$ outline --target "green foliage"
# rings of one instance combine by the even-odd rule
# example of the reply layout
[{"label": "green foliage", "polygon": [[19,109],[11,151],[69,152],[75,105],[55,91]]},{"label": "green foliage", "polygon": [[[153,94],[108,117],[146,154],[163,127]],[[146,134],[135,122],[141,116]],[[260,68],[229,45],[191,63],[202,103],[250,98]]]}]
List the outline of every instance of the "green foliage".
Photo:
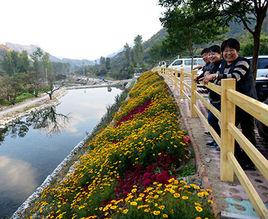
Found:
[{"label": "green foliage", "polygon": [[182,177],[190,176],[195,174],[196,172],[196,167],[194,163],[193,162],[189,163],[191,162],[188,163],[182,167],[182,168],[179,172],[179,176]]},{"label": "green foliage", "polygon": [[3,69],[7,74],[12,75],[16,74],[17,73],[28,72],[29,70],[29,62],[28,55],[26,51],[24,51],[21,53],[19,53],[15,51],[8,51],[4,54],[2,63]]},{"label": "green foliage", "polygon": [[16,103],[18,103],[30,98],[33,98],[35,96],[33,94],[29,93],[22,93],[16,97]]},{"label": "green foliage", "polygon": [[231,0],[225,1],[218,0],[214,1],[206,0],[191,0],[193,6],[197,8],[201,7],[205,9],[205,11],[213,11],[216,13],[216,17],[209,17],[210,20],[217,18],[223,24],[227,24],[233,21],[243,24],[244,28],[253,36],[254,45],[253,50],[252,57],[253,55],[252,64],[252,71],[255,79],[256,78],[257,66],[257,61],[260,50],[260,37],[262,29],[263,22],[267,12],[268,4],[268,0],[262,1],[255,1],[251,0],[235,1]]},{"label": "green foliage", "polygon": [[[172,53],[176,53],[179,54],[181,50],[188,50],[190,56],[193,56],[196,45],[213,41],[218,40],[220,35],[225,31],[219,24],[217,17],[213,17],[212,19],[208,19],[205,15],[206,13],[212,16],[215,14],[212,12],[208,13],[208,12],[199,7],[196,9],[192,6],[190,0],[187,4],[181,4],[180,7],[174,6],[171,7],[165,12],[164,16],[160,19],[163,25],[167,28],[168,36],[165,42],[166,45]],[[165,1],[161,1],[163,5]]]},{"label": "green foliage", "polygon": [[[252,35],[247,34],[246,36],[242,37],[240,41],[241,45],[241,51],[240,49],[241,55],[246,56],[252,56],[254,47],[253,42],[254,44]],[[260,50],[259,54],[262,55],[267,55],[268,53],[268,35],[264,34],[263,33],[260,37]]]},{"label": "green foliage", "polygon": [[137,35],[134,39],[134,46],[132,52],[133,50],[133,61],[134,66],[140,67],[141,65],[142,67],[144,54],[143,52],[142,37],[141,35]]}]

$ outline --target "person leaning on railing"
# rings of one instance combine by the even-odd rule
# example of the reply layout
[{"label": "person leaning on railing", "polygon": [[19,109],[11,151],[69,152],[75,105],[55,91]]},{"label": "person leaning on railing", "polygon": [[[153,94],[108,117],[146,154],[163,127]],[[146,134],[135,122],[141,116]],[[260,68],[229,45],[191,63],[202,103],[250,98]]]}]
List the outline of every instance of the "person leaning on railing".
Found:
[{"label": "person leaning on railing", "polygon": [[[220,85],[222,79],[231,78],[236,79],[236,89],[237,91],[255,99],[257,98],[252,71],[250,69],[250,64],[248,59],[239,56],[240,44],[236,39],[230,38],[222,42],[221,49],[224,60],[215,74],[211,74],[206,76],[206,80],[210,81],[214,80],[214,83]],[[254,145],[256,145],[256,142],[254,130],[254,117],[244,111],[240,108],[236,106],[236,126],[240,125],[243,133],[246,138]],[[236,142],[235,147],[235,155],[241,166],[245,169],[254,169],[254,165],[250,159],[246,154]]]},{"label": "person leaning on railing", "polygon": [[[209,78],[208,75],[216,73],[218,71],[219,67],[222,62],[221,48],[217,45],[212,45],[214,46],[209,47],[209,51],[210,51],[209,55],[209,59],[211,63],[211,67],[210,71],[205,73],[205,77],[203,79],[204,84],[206,84],[209,82],[208,79]],[[212,112],[208,111],[208,122],[213,128],[220,137],[220,129],[219,122],[217,118]],[[209,90],[209,98],[210,102],[216,109],[220,110],[221,105],[220,101],[220,97],[218,94],[211,90]],[[215,147],[218,151],[219,149],[219,147],[215,140],[213,138],[213,141],[207,143],[208,146]],[[211,79],[210,82],[213,82],[214,79]]]},{"label": "person leaning on railing", "polygon": [[210,71],[211,67],[212,67],[211,63],[209,59],[209,55],[210,51],[209,48],[204,48],[201,52],[201,56],[203,60],[205,63],[205,65],[204,66],[200,66],[200,65],[194,68],[193,70],[199,69],[202,68],[202,73],[198,76],[195,78],[195,82],[199,83],[198,82],[204,77],[205,72]]}]

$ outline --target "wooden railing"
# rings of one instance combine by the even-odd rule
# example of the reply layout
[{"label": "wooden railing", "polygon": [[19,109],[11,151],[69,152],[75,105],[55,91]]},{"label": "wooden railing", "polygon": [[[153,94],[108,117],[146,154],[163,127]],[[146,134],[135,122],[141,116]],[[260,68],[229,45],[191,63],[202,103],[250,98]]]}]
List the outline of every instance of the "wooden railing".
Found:
[{"label": "wooden railing", "polygon": [[[167,68],[154,68],[153,71],[155,71],[162,75],[168,76],[174,83],[176,88],[180,90],[180,98],[186,98],[190,103],[191,116],[194,117],[198,116],[202,120],[214,139],[220,147],[220,179],[223,181],[228,181],[232,182],[235,174],[244,188],[257,213],[258,213],[261,218],[268,218],[268,210],[255,189],[234,155],[234,150],[235,140],[239,144],[252,161],[263,176],[268,180],[268,161],[256,148],[242,133],[235,125],[235,108],[239,107],[243,110],[251,115],[264,124],[268,126],[268,105],[267,105],[236,91],[236,84],[235,79],[225,79],[221,81],[221,87],[211,83],[205,86],[221,96],[221,111],[220,111],[210,104],[206,98],[197,91],[197,85],[194,81],[197,72],[185,73],[182,68],[180,71]],[[196,103],[196,98],[198,98],[208,110],[212,112],[219,121],[221,129],[221,136],[219,136],[213,128],[209,124],[206,117],[201,112]],[[190,78],[188,85],[186,77]]]}]

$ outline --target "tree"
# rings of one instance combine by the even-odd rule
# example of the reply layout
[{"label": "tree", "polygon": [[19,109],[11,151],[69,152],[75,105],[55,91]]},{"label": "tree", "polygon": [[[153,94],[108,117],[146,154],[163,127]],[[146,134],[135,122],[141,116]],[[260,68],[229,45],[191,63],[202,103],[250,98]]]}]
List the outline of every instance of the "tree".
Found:
[{"label": "tree", "polygon": [[5,55],[4,56],[2,64],[3,64],[3,68],[6,73],[10,75],[14,75],[17,71],[18,73],[18,59],[19,61],[18,53],[15,51],[7,51]]},{"label": "tree", "polygon": [[155,64],[161,60],[162,60],[168,56],[165,52],[165,49],[163,45],[163,40],[159,41],[153,44],[149,51],[148,61],[154,64]]},{"label": "tree", "polygon": [[[52,78],[53,78],[52,74],[53,74],[52,68],[53,68],[51,61],[50,63],[49,55],[48,53],[44,53],[41,58],[44,71],[45,75],[45,81],[47,84],[49,80],[51,83]],[[50,81],[49,79],[50,77]]]},{"label": "tree", "polygon": [[18,68],[18,72],[22,73],[22,72],[26,73],[30,70],[29,69],[30,64],[27,51],[22,51],[23,52],[19,53]]},{"label": "tree", "polygon": [[33,60],[33,82],[32,80],[34,87],[34,94],[37,98],[38,94],[38,91],[41,83],[40,83],[41,81],[43,69],[42,63],[43,51],[38,47],[33,53],[31,56],[31,57]]},{"label": "tree", "polygon": [[105,60],[105,66],[107,71],[109,71],[111,68],[111,60],[108,56]]},{"label": "tree", "polygon": [[29,60],[28,55],[26,51],[24,51],[21,53],[19,53],[15,51],[7,51],[4,56],[3,59],[2,63],[4,71],[8,74],[11,75],[13,75],[17,73],[28,72],[29,68]]},{"label": "tree", "polygon": [[107,71],[106,66],[106,61],[105,57],[100,57],[100,63],[99,67],[98,76],[104,77],[102,76],[106,75]]},{"label": "tree", "polygon": [[[192,0],[192,5],[199,8],[200,7],[204,8],[207,11],[213,9],[217,14],[216,16],[224,22],[228,24],[231,21],[235,21],[243,24],[244,28],[253,36],[253,54],[252,69],[255,79],[256,77],[257,67],[259,51],[260,51],[260,38],[262,29],[262,25],[267,12],[268,4],[268,0],[241,0],[237,1],[231,0]],[[215,19],[215,17],[211,17],[211,19]]]},{"label": "tree", "polygon": [[131,49],[129,45],[128,44],[127,42],[124,46],[124,52],[125,62],[125,66],[130,66],[131,64]]},{"label": "tree", "polygon": [[143,60],[144,54],[142,42],[142,37],[141,35],[137,35],[134,39],[133,54],[134,60],[137,66],[139,67],[143,64]]},{"label": "tree", "polygon": [[[195,10],[191,7],[190,1],[188,1],[181,5],[177,3],[171,6],[168,6],[168,10],[165,12],[164,17],[160,18],[160,20],[166,29],[167,27],[168,36],[164,44],[170,51],[172,53],[177,52],[177,53],[184,50],[188,50],[190,56],[193,57],[198,44],[207,43],[218,39],[224,31],[224,29],[220,27],[217,19],[207,19],[207,17],[203,17],[204,13],[203,9]],[[165,6],[164,1],[160,1]]]},{"label": "tree", "polygon": [[[240,39],[241,47],[240,51],[243,56],[252,56],[254,48],[253,42],[252,35],[248,34],[244,36]],[[260,40],[260,49],[259,53],[260,55],[264,55],[268,54],[268,35],[262,34],[261,33]]]},{"label": "tree", "polygon": [[0,78],[0,98],[7,100],[9,102],[14,105],[16,102],[16,98],[18,95],[23,89],[23,85],[20,80],[20,77],[17,77],[13,75],[11,76],[10,76],[7,75]]}]

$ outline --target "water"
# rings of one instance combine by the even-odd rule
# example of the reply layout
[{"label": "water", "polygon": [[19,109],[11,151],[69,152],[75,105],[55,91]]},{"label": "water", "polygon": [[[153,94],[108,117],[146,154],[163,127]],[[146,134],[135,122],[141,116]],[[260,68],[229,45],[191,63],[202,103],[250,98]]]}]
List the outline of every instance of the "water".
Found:
[{"label": "water", "polygon": [[0,218],[11,215],[44,180],[70,152],[76,144],[82,140],[97,124],[106,112],[106,107],[114,103],[114,97],[122,92],[118,89],[113,88],[111,92],[107,92],[107,88],[96,88],[92,89],[87,89],[71,90],[60,100],[60,104],[53,108],[48,108],[32,116],[22,118],[20,122],[6,130],[5,135],[0,136]]}]

